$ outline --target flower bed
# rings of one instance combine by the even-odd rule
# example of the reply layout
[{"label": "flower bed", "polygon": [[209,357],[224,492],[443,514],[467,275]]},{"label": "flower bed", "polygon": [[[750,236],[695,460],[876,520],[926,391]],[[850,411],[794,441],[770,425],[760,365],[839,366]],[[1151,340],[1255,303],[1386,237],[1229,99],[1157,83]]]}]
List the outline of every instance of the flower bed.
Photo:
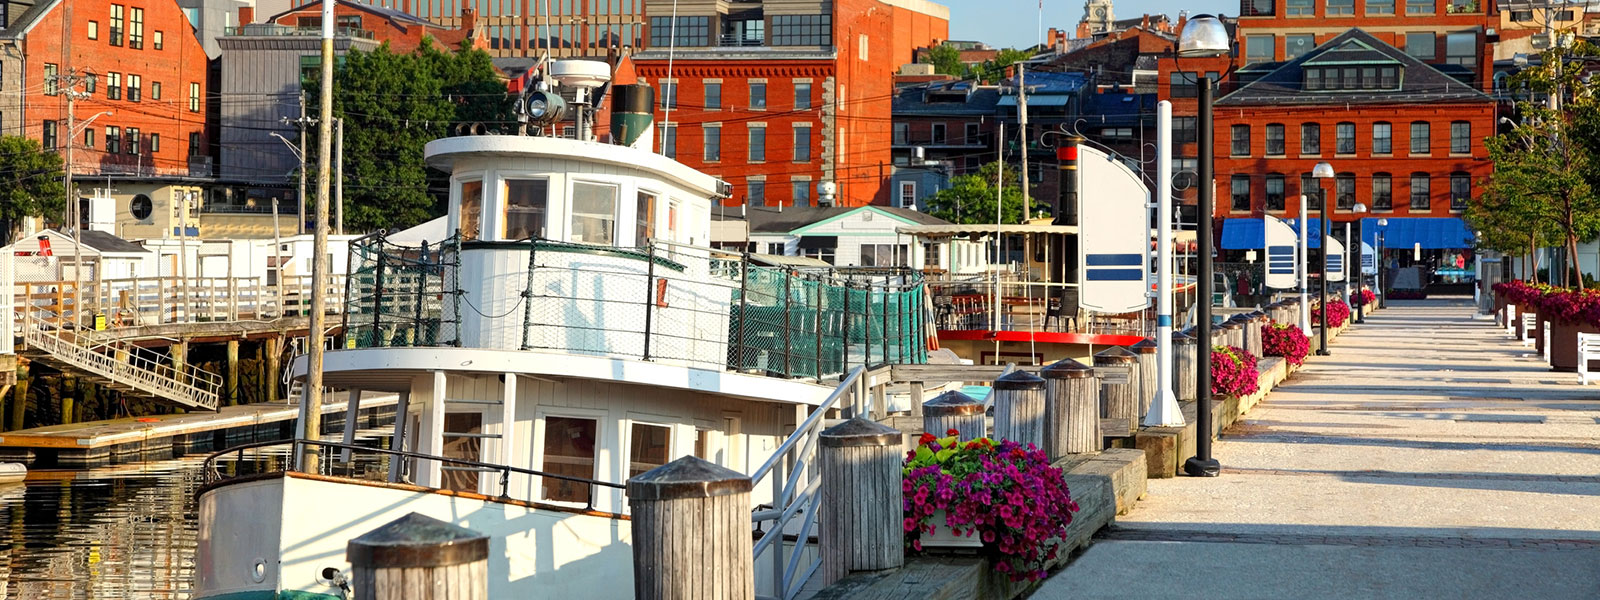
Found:
[{"label": "flower bed", "polygon": [[[1351,312],[1349,305],[1339,299],[1328,303],[1326,310],[1330,326],[1336,328],[1341,326],[1347,321],[1350,316]],[[1323,309],[1319,307],[1318,309],[1313,311],[1311,315],[1311,320],[1314,325],[1321,325],[1323,322]]]},{"label": "flower bed", "polygon": [[1416,300],[1427,299],[1426,291],[1418,289],[1414,290],[1392,289],[1385,293],[1386,298],[1392,300]]},{"label": "flower bed", "polygon": [[1263,340],[1263,351],[1266,356],[1284,357],[1291,365],[1301,365],[1309,352],[1310,347],[1308,337],[1296,326],[1288,324],[1268,323],[1262,328]]},{"label": "flower bed", "polygon": [[1238,397],[1247,396],[1258,391],[1260,375],[1258,368],[1258,359],[1241,348],[1230,346],[1215,346],[1212,352],[1210,365],[1212,394]]},{"label": "flower bed", "polygon": [[[905,541],[911,552],[923,551],[922,536],[947,526],[957,536],[978,537],[995,570],[1009,576],[1012,581],[1041,580],[1047,575],[1043,567],[1056,557],[1059,543],[1079,506],[1071,499],[1061,469],[1051,467],[1045,453],[1029,444],[1026,448],[1011,440],[997,442],[984,438],[961,443],[952,428],[943,439],[924,432],[917,449],[908,453],[903,476]],[[933,523],[934,514],[944,512],[944,523]]]},{"label": "flower bed", "polygon": [[1375,303],[1376,299],[1374,292],[1369,289],[1361,289],[1351,293],[1349,302],[1351,306],[1362,307]]}]

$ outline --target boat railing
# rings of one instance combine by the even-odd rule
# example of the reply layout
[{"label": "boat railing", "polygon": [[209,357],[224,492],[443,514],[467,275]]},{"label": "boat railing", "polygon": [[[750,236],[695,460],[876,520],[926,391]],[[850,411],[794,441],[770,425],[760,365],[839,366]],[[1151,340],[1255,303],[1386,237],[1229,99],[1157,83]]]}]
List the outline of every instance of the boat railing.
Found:
[{"label": "boat railing", "polygon": [[1100,313],[1081,306],[1078,283],[996,280],[992,276],[960,280],[930,281],[926,285],[933,302],[935,327],[941,331],[1017,331],[1146,336],[1154,334],[1154,302],[1146,310],[1123,313]]},{"label": "boat railing", "polygon": [[[825,417],[832,409],[844,407],[842,416],[853,417],[855,412],[865,410],[856,403],[867,399],[862,387],[866,383],[865,368],[857,366],[842,378],[838,386],[796,429],[752,475],[754,486],[771,486],[771,504],[756,507],[751,516],[758,535],[753,547],[754,560],[770,560],[769,581],[757,581],[758,598],[792,599],[821,565],[821,554],[811,553],[809,561],[804,547],[818,525],[821,475],[816,462],[819,437],[825,427]],[[786,556],[785,539],[792,535],[796,546]],[[763,588],[772,591],[771,595],[759,593]]]},{"label": "boat railing", "polygon": [[[294,465],[293,457],[304,456],[308,450],[315,450],[319,457],[316,472],[309,474],[388,483],[410,483],[405,480],[407,473],[386,468],[360,470],[363,461],[355,460],[357,456],[375,456],[392,461],[399,460],[408,465],[417,461],[436,461],[445,468],[498,474],[498,497],[509,498],[511,476],[515,474],[625,490],[626,485],[478,461],[329,441],[296,439],[258,442],[232,447],[209,455],[203,462],[202,470],[206,485],[242,476],[244,474],[225,474],[219,464],[220,460],[231,455],[235,456],[235,464],[243,464],[246,451],[285,445],[289,450],[280,460],[266,470],[252,472],[248,475],[275,472],[306,472]],[[593,510],[593,499],[596,494],[591,493],[585,510]],[[342,455],[350,455],[348,460],[335,460]]]}]

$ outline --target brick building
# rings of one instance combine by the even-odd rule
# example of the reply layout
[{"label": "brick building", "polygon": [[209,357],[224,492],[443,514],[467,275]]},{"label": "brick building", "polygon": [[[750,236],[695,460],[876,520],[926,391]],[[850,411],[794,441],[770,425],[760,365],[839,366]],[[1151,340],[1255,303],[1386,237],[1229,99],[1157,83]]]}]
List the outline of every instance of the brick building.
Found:
[{"label": "brick building", "polygon": [[[486,40],[488,53],[496,57],[537,57],[547,52],[553,57],[602,57],[625,48],[647,48],[647,27],[645,23],[645,0],[592,0],[579,2],[550,0],[502,1],[470,0],[352,0],[363,5],[379,6],[418,17],[434,24],[451,29],[480,29]],[[259,0],[259,7],[277,6],[284,2],[295,8],[315,4],[317,0]]]},{"label": "brick building", "polygon": [[922,0],[855,0],[788,2],[782,1],[678,4],[675,28],[668,0],[654,0],[645,7],[651,16],[649,50],[633,56],[641,79],[657,87],[658,139],[665,153],[690,166],[722,178],[736,187],[731,204],[772,205],[816,205],[818,183],[837,183],[837,205],[889,204],[888,178],[892,167],[890,114],[894,95],[893,74],[901,64],[912,62],[914,50],[948,36],[948,8]]},{"label": "brick building", "polygon": [[[420,47],[425,38],[431,38],[438,49],[454,51],[466,40],[475,48],[490,50],[490,40],[478,24],[475,11],[469,8],[461,11],[455,27],[446,27],[394,8],[359,3],[339,2],[334,7],[337,29],[350,31],[353,35],[388,44],[395,53],[409,53]],[[322,0],[314,0],[288,11],[269,17],[268,22],[310,33],[318,32],[322,21]]]},{"label": "brick building", "polygon": [[[110,174],[145,177],[174,177],[210,174],[206,140],[207,56],[182,10],[172,0],[128,0],[112,3],[42,0],[11,19],[0,35],[0,64],[5,79],[0,90],[0,132],[37,139],[47,148],[64,149],[67,143],[74,143],[73,172],[83,175]],[[75,101],[76,134],[68,131],[66,93],[69,88],[87,95]],[[79,83],[72,87],[68,76],[76,74]]]}]

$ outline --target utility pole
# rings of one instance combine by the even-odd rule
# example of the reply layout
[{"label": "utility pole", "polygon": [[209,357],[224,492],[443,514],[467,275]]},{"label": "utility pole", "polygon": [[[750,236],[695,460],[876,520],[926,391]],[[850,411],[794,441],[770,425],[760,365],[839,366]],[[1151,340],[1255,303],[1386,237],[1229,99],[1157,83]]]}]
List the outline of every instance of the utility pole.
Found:
[{"label": "utility pole", "polygon": [[1022,216],[1022,224],[1027,224],[1031,214],[1030,207],[1028,156],[1029,150],[1028,146],[1029,136],[1025,76],[1025,64],[1018,63],[1018,70],[1019,79],[1018,84],[1019,128],[1019,137],[1021,149],[1021,166]]},{"label": "utility pole", "polygon": [[342,118],[338,118],[334,120],[335,129],[333,159],[336,186],[334,188],[334,231],[341,236],[345,233],[343,225],[344,218],[343,201],[343,189],[344,185],[343,170],[343,151],[344,131]]},{"label": "utility pole", "polygon": [[305,234],[306,210],[306,127],[308,123],[306,112],[304,92],[302,91],[299,97],[299,104],[300,116],[296,122],[299,133],[299,154],[300,162],[298,192],[298,217],[296,230],[297,234]]},{"label": "utility pole", "polygon": [[[312,284],[308,339],[308,365],[304,390],[305,437],[313,440],[319,437],[322,405],[326,276],[329,265],[326,260],[331,179],[330,163],[332,140],[332,99],[333,91],[335,0],[324,0],[322,7],[321,82],[319,97],[319,165],[318,189],[313,237]],[[306,447],[301,463],[301,470],[313,473],[318,472],[318,456],[315,448]]]}]

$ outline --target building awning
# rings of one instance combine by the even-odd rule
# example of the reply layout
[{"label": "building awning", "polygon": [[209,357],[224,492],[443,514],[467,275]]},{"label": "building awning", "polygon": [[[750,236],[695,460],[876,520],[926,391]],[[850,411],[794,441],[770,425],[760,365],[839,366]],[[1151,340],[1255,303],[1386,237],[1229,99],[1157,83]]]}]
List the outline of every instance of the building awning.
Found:
[{"label": "building awning", "polygon": [[798,248],[802,250],[813,249],[834,249],[838,247],[838,236],[801,236],[798,243]]},{"label": "building awning", "polygon": [[[1388,248],[1411,248],[1420,243],[1422,249],[1463,249],[1472,247],[1473,236],[1461,218],[1422,218],[1397,217],[1387,219],[1387,225],[1384,229],[1384,245]],[[1224,221],[1220,248],[1227,250],[1261,249],[1264,245],[1264,225],[1262,219],[1232,218]],[[1358,228],[1362,238],[1368,244],[1376,246],[1378,235],[1378,218],[1363,218]],[[1342,239],[1344,226],[1336,221],[1329,235]],[[1319,236],[1313,235],[1308,239],[1308,248],[1320,248]],[[1321,226],[1321,218],[1309,218],[1312,234]],[[1298,232],[1297,219],[1285,219],[1287,223]]]}]

